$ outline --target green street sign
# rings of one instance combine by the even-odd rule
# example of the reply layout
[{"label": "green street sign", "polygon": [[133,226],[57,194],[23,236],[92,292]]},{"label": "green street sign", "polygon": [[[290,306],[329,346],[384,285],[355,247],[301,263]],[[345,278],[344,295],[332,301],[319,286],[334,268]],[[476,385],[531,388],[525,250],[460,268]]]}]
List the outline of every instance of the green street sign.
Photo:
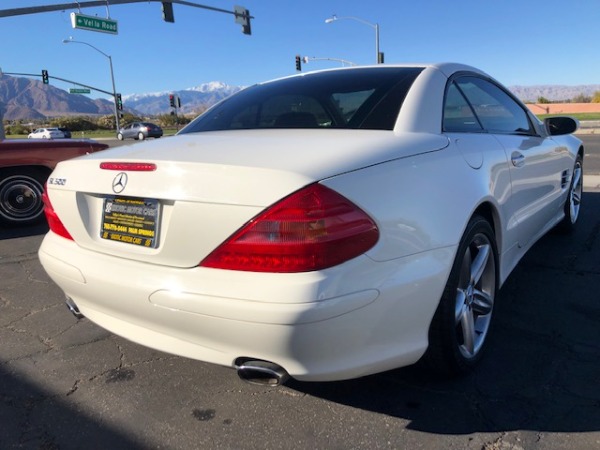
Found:
[{"label": "green street sign", "polygon": [[80,88],[70,88],[69,91],[72,94],[90,94],[91,92],[91,90],[90,89]]},{"label": "green street sign", "polygon": [[71,19],[72,27],[82,29],[113,34],[118,34],[118,25],[116,20],[100,18],[93,16],[88,16],[81,14],[72,12],[70,15]]}]

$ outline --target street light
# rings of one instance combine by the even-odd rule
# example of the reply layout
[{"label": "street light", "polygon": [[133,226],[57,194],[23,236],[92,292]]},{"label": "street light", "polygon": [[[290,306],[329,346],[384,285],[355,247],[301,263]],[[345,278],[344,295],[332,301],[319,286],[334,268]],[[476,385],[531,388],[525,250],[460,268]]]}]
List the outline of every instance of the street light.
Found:
[{"label": "street light", "polygon": [[108,58],[109,62],[113,94],[113,102],[115,118],[116,131],[118,132],[120,128],[120,124],[119,115],[117,104],[117,94],[115,84],[112,60],[111,56],[105,53],[94,46],[86,42],[74,40],[71,38],[62,40],[63,44],[72,43],[77,43],[86,45],[92,48],[104,56]]},{"label": "street light", "polygon": [[346,60],[338,58],[320,57],[311,57],[305,56],[301,58],[301,61],[306,64],[310,61],[334,61],[339,62],[344,66],[348,65],[349,66],[356,66],[357,64],[353,62]]},{"label": "street light", "polygon": [[352,16],[338,17],[334,14],[332,17],[325,20],[326,24],[332,23],[338,20],[347,19],[358,21],[375,29],[375,35],[376,43],[375,41],[376,49],[376,64],[378,64],[383,61],[381,61],[381,57],[379,49],[379,24],[374,24],[363,19],[356,17]]}]

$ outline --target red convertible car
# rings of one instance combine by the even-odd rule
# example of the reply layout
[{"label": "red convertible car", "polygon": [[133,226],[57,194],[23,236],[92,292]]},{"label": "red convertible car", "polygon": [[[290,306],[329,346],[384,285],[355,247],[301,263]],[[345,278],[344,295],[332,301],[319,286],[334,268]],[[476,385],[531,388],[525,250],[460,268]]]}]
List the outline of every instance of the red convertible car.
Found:
[{"label": "red convertible car", "polygon": [[27,225],[43,220],[43,212],[42,193],[44,184],[58,162],[108,148],[108,145],[90,140],[85,139],[77,140],[51,140],[5,139],[0,141],[0,225]]}]

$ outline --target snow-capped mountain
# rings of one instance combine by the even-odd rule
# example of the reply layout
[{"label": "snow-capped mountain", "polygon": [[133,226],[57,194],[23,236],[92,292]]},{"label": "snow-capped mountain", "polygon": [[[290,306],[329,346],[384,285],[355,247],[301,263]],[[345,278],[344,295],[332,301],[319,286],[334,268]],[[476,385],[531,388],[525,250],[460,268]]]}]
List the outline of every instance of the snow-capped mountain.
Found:
[{"label": "snow-capped mountain", "polygon": [[181,106],[179,109],[179,114],[192,114],[197,113],[206,108],[242,89],[244,87],[236,86],[230,86],[222,82],[215,81],[207,83],[204,83],[192,88],[176,91],[169,91],[127,95],[123,96],[123,102],[126,107],[143,113],[149,115],[167,114],[173,109],[170,107],[169,96],[172,94],[178,96],[181,102]]}]

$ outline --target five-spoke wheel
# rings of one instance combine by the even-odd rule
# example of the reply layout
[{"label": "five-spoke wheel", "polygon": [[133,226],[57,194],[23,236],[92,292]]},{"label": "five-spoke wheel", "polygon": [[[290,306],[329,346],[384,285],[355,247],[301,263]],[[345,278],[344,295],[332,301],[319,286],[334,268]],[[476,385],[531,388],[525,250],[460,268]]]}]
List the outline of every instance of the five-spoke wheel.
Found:
[{"label": "five-spoke wheel", "polygon": [[564,210],[565,216],[558,228],[563,231],[568,232],[573,231],[579,217],[583,188],[583,160],[580,154],[578,155],[574,166],[566,202]]},{"label": "five-spoke wheel", "polygon": [[498,256],[494,232],[488,220],[476,214],[470,221],[462,238],[443,294],[431,324],[429,332],[429,347],[423,361],[437,371],[449,374],[456,374],[470,370],[481,357],[493,318],[495,297],[498,285]]}]

